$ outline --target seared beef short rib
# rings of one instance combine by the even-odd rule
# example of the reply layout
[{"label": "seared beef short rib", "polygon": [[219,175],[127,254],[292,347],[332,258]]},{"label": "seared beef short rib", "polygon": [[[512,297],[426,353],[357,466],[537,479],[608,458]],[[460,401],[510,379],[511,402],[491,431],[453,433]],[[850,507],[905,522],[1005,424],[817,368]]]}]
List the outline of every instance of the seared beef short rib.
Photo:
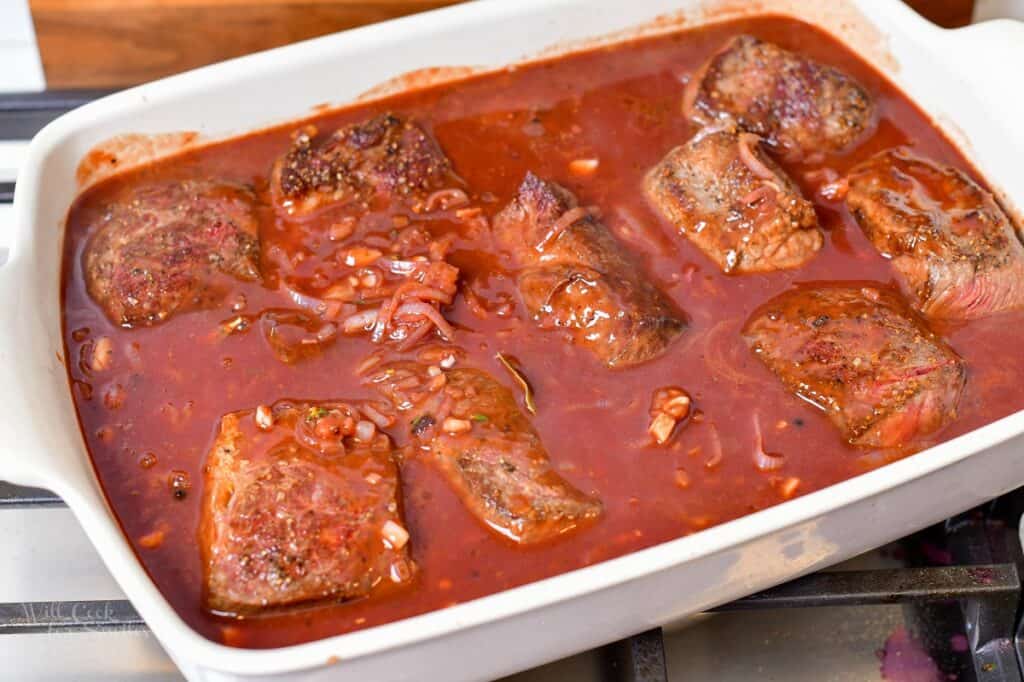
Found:
[{"label": "seared beef short rib", "polygon": [[380,195],[392,201],[421,198],[429,192],[455,185],[450,163],[436,142],[416,122],[388,113],[340,129],[324,136],[314,128],[305,128],[295,134],[291,148],[275,163],[271,177],[271,192],[276,208],[286,215],[297,218],[313,214],[326,207],[350,204],[367,204]]},{"label": "seared beef short rib", "polygon": [[123,327],[149,326],[163,321],[176,312],[217,305],[231,287],[229,279],[256,280],[260,278],[258,228],[253,194],[239,186],[209,181],[186,181],[139,187],[123,200],[108,207],[86,246],[83,265],[88,293],[104,310],[112,322]]},{"label": "seared beef short rib", "polygon": [[415,362],[395,363],[374,372],[367,382],[381,392],[397,408],[407,413],[412,439],[424,446],[419,455],[438,468],[476,518],[493,531],[519,544],[529,544],[550,540],[593,522],[603,512],[600,501],[576,489],[555,471],[538,434],[518,406],[512,392],[484,371],[466,367],[437,372]]},{"label": "seared beef short rib", "polygon": [[282,403],[224,415],[205,464],[205,487],[199,536],[205,579],[205,606],[215,612],[241,614],[320,601],[353,599],[410,582],[413,570],[406,543],[409,538],[401,519],[398,475],[389,438],[372,427],[356,406],[343,403]]},{"label": "seared beef short rib", "polygon": [[919,443],[954,419],[965,382],[965,365],[955,352],[918,320],[897,294],[870,282],[860,286],[834,285],[797,286],[762,305],[747,322],[743,335],[756,356],[767,365],[792,392],[825,412],[850,444],[866,448],[898,448]]},{"label": "seared beef short rib", "polygon": [[847,177],[846,203],[855,219],[880,253],[891,260],[906,294],[917,309],[930,318],[969,319],[1024,307],[1024,251],[1017,230],[990,193],[980,187],[964,173],[948,165],[926,160],[902,148],[883,151],[853,169]]},{"label": "seared beef short rib", "polygon": [[854,144],[874,123],[874,104],[865,89],[851,77],[840,70],[747,35],[741,35],[734,38],[697,73],[693,75],[684,98],[684,108],[690,116],[704,123],[730,116],[745,130],[759,135],[789,159],[805,159],[827,153],[844,151]]},{"label": "seared beef short rib", "polygon": [[545,181],[530,173],[522,182],[516,198],[494,218],[494,232],[502,248],[509,250],[520,269],[518,289],[527,310],[541,328],[566,330],[573,341],[591,352],[608,367],[625,367],[641,363],[662,354],[686,327],[686,317],[644,276],[641,266],[593,213],[581,206],[570,192],[556,183]]},{"label": "seared beef short rib", "polygon": [[691,241],[724,272],[738,274],[796,268],[813,258],[824,243],[813,205],[804,199],[795,183],[763,152],[758,135],[738,131],[729,125],[701,130],[689,142],[672,150],[645,178],[644,188],[649,201],[684,236]]}]

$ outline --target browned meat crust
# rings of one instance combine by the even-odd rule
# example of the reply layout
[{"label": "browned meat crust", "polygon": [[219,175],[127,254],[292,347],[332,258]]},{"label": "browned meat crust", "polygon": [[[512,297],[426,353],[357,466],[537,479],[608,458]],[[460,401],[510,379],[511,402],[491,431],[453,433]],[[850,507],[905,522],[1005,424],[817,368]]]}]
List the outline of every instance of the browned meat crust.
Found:
[{"label": "browned meat crust", "polygon": [[824,243],[813,205],[804,199],[795,183],[762,151],[759,138],[751,133],[738,133],[730,127],[702,130],[687,143],[672,150],[645,178],[644,188],[649,201],[686,237],[726,273],[766,272],[799,267],[815,256]]},{"label": "browned meat crust", "polygon": [[88,292],[114,323],[125,327],[148,326],[161,322],[174,313],[214,305],[221,301],[229,287],[224,275],[248,281],[260,278],[258,228],[252,193],[238,186],[211,182],[188,181],[140,188],[124,201],[111,205],[98,224],[90,227],[94,232],[85,250],[83,264]]},{"label": "browned meat crust", "polygon": [[957,168],[920,158],[903,148],[883,151],[852,170],[847,178],[846,204],[857,222],[881,254],[891,259],[906,294],[918,310],[932,318],[969,319],[1024,307],[1024,250],[1014,226],[992,196]]},{"label": "browned meat crust", "polygon": [[897,448],[912,445],[954,420],[965,381],[965,365],[956,353],[922,324],[895,293],[868,282],[861,286],[816,285],[795,287],[758,308],[747,323],[743,333],[751,349],[795,394],[824,411],[840,430],[849,443],[864,448]]},{"label": "browned meat crust", "polygon": [[199,536],[205,580],[205,605],[211,611],[236,614],[256,613],[266,609],[321,601],[353,599],[410,582],[413,572],[399,509],[399,483],[388,437],[374,430],[364,441],[368,423],[357,407],[341,403],[278,403],[271,407],[225,414],[205,465],[205,487]]},{"label": "browned meat crust", "polygon": [[600,516],[602,509],[600,501],[577,490],[553,469],[539,436],[518,406],[511,391],[485,372],[470,368],[441,371],[413,363],[397,363],[375,371],[368,381],[386,396],[396,408],[407,412],[412,437],[430,450],[425,457],[440,470],[472,513],[491,530],[517,543],[531,544],[552,539],[589,524]]},{"label": "browned meat crust", "polygon": [[518,287],[526,308],[542,328],[557,328],[567,330],[574,342],[588,349],[608,367],[625,367],[641,363],[660,355],[686,327],[686,316],[675,309],[667,297],[644,277],[641,266],[590,211],[579,206],[576,197],[556,183],[545,181],[530,173],[521,184],[517,197],[494,218],[494,232],[501,246],[510,251],[522,270],[518,279]]},{"label": "browned meat crust", "polygon": [[282,212],[293,217],[308,215],[328,206],[370,202],[376,196],[381,195],[393,200],[422,197],[427,193],[457,184],[449,162],[436,142],[416,123],[390,113],[342,128],[327,136],[319,136],[315,128],[308,127],[295,134],[291,149],[275,163],[271,177],[271,187],[274,204]]},{"label": "browned meat crust", "polygon": [[693,117],[705,122],[727,116],[733,117],[743,129],[760,135],[790,159],[807,158],[829,152],[840,152],[853,145],[874,123],[874,105],[866,90],[851,77],[840,70],[788,51],[749,35],[740,35],[733,39],[694,76],[684,98],[684,110]]}]

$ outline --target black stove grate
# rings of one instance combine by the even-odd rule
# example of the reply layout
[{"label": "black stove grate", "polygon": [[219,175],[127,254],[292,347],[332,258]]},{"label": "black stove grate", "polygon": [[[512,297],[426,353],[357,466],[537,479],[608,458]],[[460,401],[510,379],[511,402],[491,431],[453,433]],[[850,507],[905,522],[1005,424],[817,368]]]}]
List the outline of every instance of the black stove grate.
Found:
[{"label": "black stove grate", "polygon": [[[953,635],[966,636],[967,650],[958,656],[945,649],[930,652],[944,670],[962,682],[1024,682],[1024,622],[1022,618],[1022,549],[1012,530],[1024,512],[1024,488],[899,542],[912,567],[861,571],[840,571],[816,573],[713,609],[717,611],[901,604],[910,610],[908,620],[926,634],[924,641],[948,642]],[[117,631],[147,627],[129,602],[122,600],[63,602],[0,603],[0,634]],[[106,93],[98,91],[52,91],[20,95],[0,95],[0,140],[29,139],[54,118]],[[604,679],[626,682],[665,682],[669,679],[662,630],[658,627],[603,647]],[[64,503],[48,491],[11,485],[0,481],[0,508],[59,506]],[[928,565],[922,543],[938,546],[953,561],[951,565]],[[0,204],[13,202],[14,182],[0,182]]]}]

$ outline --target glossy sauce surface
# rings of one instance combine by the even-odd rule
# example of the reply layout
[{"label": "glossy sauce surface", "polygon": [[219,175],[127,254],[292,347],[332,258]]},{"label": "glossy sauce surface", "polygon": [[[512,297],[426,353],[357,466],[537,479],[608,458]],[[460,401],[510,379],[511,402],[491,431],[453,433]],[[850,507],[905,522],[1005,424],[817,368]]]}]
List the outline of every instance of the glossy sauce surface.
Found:
[{"label": "glossy sauce surface", "polygon": [[[157,585],[186,620],[209,638],[244,647],[276,647],[363,628],[462,602],[683,536],[870,470],[897,455],[861,451],[846,445],[825,416],[793,396],[751,355],[738,332],[754,308],[796,282],[869,279],[893,286],[891,266],[871,247],[842,205],[819,196],[824,167],[840,174],[879,150],[900,144],[977,176],[928,118],[883,78],[827,35],[792,20],[768,17],[727,23],[573,55],[325,114],[314,121],[322,132],[388,110],[413,118],[434,135],[488,219],[505,206],[528,171],[565,185],[586,205],[600,206],[603,220],[644,265],[651,279],[689,316],[689,328],[661,358],[630,369],[608,370],[584,350],[536,328],[519,304],[510,259],[496,251],[486,230],[471,236],[443,219],[423,224],[435,234],[456,232],[450,261],[461,269],[460,293],[443,314],[455,325],[467,366],[480,367],[514,388],[494,354],[514,355],[534,386],[538,410],[532,421],[559,472],[578,489],[602,499],[605,515],[590,527],[548,544],[522,549],[481,526],[433,468],[413,458],[402,464],[402,489],[412,557],[419,568],[413,588],[365,600],[239,620],[214,617],[201,608],[202,574],[197,540],[204,460],[222,415],[281,400],[356,400],[372,396],[354,370],[377,347],[366,337],[342,337],[315,356],[288,366],[278,360],[257,330],[225,337],[217,331],[233,315],[230,296],[220,307],[178,314],[154,327],[125,330],[112,325],[85,292],[81,264],[88,226],[135,183],[209,177],[250,184],[259,194],[264,283],[237,283],[249,313],[295,306],[278,285],[280,253],[309,255],[299,274],[329,282],[332,270],[307,265],[332,252],[323,220],[288,227],[270,209],[266,179],[276,158],[287,150],[297,123],[189,152],[103,182],[86,192],[71,210],[65,247],[64,324],[72,388],[93,462],[120,522]],[[649,208],[640,188],[644,173],[695,131],[679,112],[684,80],[730,37],[743,31],[842,68],[859,80],[876,99],[878,127],[852,151],[808,165],[781,163],[817,209],[827,240],[821,252],[800,270],[728,277]],[[968,378],[957,421],[935,437],[947,439],[1024,408],[1024,358],[1014,347],[1024,316],[1014,314],[935,328],[967,362]],[[685,387],[702,417],[687,424],[669,447],[654,447],[646,434],[651,393],[664,385]],[[755,465],[755,419],[764,435],[764,449],[785,457],[782,469],[763,473]],[[505,300],[517,302],[511,315],[478,318],[465,302],[468,287],[493,311]],[[84,360],[103,336],[112,340],[112,367],[95,373]],[[569,172],[576,159],[598,159],[597,171],[587,176]],[[379,216],[384,235],[395,221],[387,212]]]}]

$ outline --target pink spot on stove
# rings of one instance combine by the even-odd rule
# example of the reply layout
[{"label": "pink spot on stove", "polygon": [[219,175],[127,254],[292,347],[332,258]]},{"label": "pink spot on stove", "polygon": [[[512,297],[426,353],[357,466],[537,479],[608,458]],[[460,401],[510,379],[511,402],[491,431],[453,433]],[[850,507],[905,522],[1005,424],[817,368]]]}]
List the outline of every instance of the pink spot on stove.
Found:
[{"label": "pink spot on stove", "polygon": [[944,682],[947,678],[939,669],[935,662],[927,653],[920,642],[901,627],[895,630],[887,639],[883,648],[879,653],[881,664],[880,670],[883,679],[892,682]]}]

